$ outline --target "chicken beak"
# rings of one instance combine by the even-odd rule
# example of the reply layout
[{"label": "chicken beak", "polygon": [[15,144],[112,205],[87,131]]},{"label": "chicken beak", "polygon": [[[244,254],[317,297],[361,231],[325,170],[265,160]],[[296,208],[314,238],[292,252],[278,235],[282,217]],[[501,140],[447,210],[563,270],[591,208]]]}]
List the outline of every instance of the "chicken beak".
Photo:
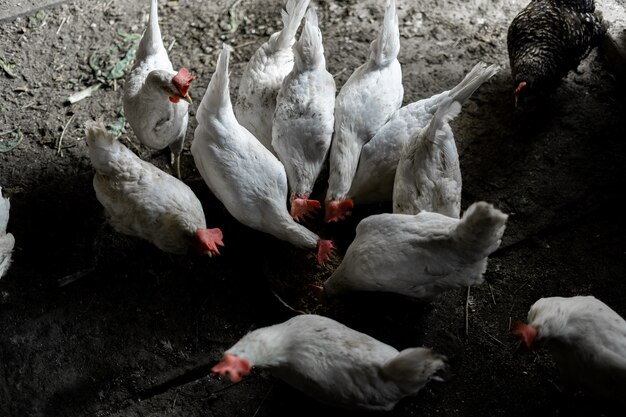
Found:
[{"label": "chicken beak", "polygon": [[191,97],[187,94],[188,95],[182,97],[180,98],[190,104],[192,103],[192,101]]}]

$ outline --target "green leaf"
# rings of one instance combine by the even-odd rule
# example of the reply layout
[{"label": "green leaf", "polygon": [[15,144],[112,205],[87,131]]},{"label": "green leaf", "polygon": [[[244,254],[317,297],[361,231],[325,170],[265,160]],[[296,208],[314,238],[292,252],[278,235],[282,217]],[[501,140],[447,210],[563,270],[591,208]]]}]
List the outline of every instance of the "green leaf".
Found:
[{"label": "green leaf", "polygon": [[236,14],[232,11],[233,10],[229,11],[229,31],[232,33],[236,31],[239,24],[238,21]]},{"label": "green leaf", "polygon": [[127,66],[134,61],[135,56],[137,47],[136,43],[131,46],[131,47],[126,53],[123,59],[117,62],[113,67],[107,76],[108,79],[117,79],[123,77],[125,72],[124,71]]},{"label": "green leaf", "polygon": [[21,142],[23,138],[23,134],[20,129],[10,132],[6,133],[14,133],[7,139],[0,137],[0,152],[5,153],[10,151],[16,147]]},{"label": "green leaf", "polygon": [[116,121],[108,125],[108,131],[115,135],[115,137],[116,137],[120,136],[125,126],[125,121],[126,123],[125,115],[121,114]]},{"label": "green leaf", "polygon": [[123,32],[120,30],[118,30],[117,33],[120,38],[125,42],[132,42],[137,40],[141,38],[141,35],[136,33],[127,33]]},{"label": "green leaf", "polygon": [[39,10],[38,12],[31,16],[29,16],[29,22],[32,26],[37,25],[44,20],[47,15],[47,13],[43,10]]},{"label": "green leaf", "polygon": [[9,77],[15,78],[16,76],[14,69],[15,71],[15,64],[11,63],[9,63],[2,58],[0,58],[0,66]]}]

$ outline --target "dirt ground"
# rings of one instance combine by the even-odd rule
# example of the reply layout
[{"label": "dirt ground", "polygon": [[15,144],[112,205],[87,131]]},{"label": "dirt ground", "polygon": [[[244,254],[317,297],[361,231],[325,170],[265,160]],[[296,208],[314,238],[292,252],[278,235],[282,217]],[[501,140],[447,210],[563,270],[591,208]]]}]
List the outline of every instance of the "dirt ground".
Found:
[{"label": "dirt ground", "polygon": [[[249,330],[285,320],[292,315],[271,293],[328,278],[349,244],[358,221],[366,215],[390,209],[390,205],[357,208],[351,220],[331,227],[318,222],[311,227],[338,242],[338,258],[327,267],[316,267],[312,255],[238,224],[210,193],[195,169],[189,148],[197,122],[191,117],[183,157],[183,177],[202,200],[210,227],[221,227],[226,245],[219,258],[170,257],[143,241],[118,235],[107,225],[91,184],[93,175],[83,137],[84,122],[102,116],[112,129],[122,129],[121,103],[123,59],[144,28],[149,1],[79,0],[0,24],[0,58],[13,66],[0,73],[0,182],[12,205],[9,229],[17,239],[12,268],[0,283],[0,416],[316,416],[333,411],[259,370],[237,385],[206,374],[224,351]],[[390,416],[594,416],[623,414],[582,394],[560,393],[558,374],[547,352],[519,352],[509,329],[511,321],[524,319],[529,306],[541,296],[593,294],[626,317],[626,236],[624,218],[626,105],[623,88],[608,70],[601,51],[592,53],[577,73],[571,73],[552,97],[535,110],[514,111],[505,29],[527,0],[398,0],[406,104],[453,87],[478,60],[502,65],[502,71],[476,93],[453,124],[460,155],[464,183],[463,206],[485,199],[510,215],[502,246],[490,259],[485,284],[470,291],[467,334],[465,323],[466,290],[451,291],[427,305],[388,295],[353,296],[323,308],[287,290],[283,296],[298,307],[324,313],[398,348],[425,345],[449,356],[452,373],[447,383],[431,383],[415,397],[402,400]],[[280,24],[280,1],[220,1],[180,0],[160,3],[161,29],[175,67],[184,66],[199,78],[192,87],[192,117],[212,73],[223,41],[234,47],[230,73],[234,92],[248,57]],[[382,19],[384,1],[317,1],[328,66],[339,87],[365,58]],[[168,171],[167,154],[140,147],[127,125],[120,139],[147,160]],[[102,85],[90,98],[68,105],[68,96],[96,84]],[[60,288],[60,278],[82,278]]]}]

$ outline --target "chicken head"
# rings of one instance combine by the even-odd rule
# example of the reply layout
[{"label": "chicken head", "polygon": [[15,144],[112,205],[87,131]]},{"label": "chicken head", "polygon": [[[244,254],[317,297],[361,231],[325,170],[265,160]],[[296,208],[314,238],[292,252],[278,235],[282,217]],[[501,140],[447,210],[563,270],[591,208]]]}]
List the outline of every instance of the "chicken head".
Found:
[{"label": "chicken head", "polygon": [[223,240],[223,234],[219,228],[214,228],[212,229],[198,229],[195,234],[197,242],[196,248],[198,252],[202,255],[206,254],[210,256],[220,254],[218,250],[217,245],[224,247]]},{"label": "chicken head", "polygon": [[225,354],[220,362],[211,369],[211,371],[220,375],[221,376],[228,376],[232,382],[239,382],[241,379],[249,374],[252,367],[249,362],[244,359],[241,359],[234,355],[229,354]]}]

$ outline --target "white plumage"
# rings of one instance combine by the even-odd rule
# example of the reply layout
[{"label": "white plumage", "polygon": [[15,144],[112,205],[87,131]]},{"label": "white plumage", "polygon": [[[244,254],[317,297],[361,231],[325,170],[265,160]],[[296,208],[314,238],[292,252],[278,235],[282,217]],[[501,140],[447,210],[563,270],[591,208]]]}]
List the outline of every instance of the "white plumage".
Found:
[{"label": "white plumage", "polygon": [[400,64],[397,59],[400,47],[398,20],[395,7],[395,0],[390,0],[385,12],[384,22],[378,38],[372,42],[370,57],[367,62],[355,70],[337,96],[335,112],[335,131],[330,153],[330,164],[329,185],[326,197],[326,221],[337,221],[345,217],[352,207],[352,201],[347,198],[357,167],[362,147],[366,144],[400,107],[403,99],[402,73]]},{"label": "white plumage", "polygon": [[391,292],[422,299],[431,299],[444,290],[480,284],[487,264],[487,256],[498,248],[505,226],[507,216],[487,203],[479,202],[469,207],[460,220],[439,214],[422,211],[418,215],[395,214],[383,214],[371,216],[361,221],[357,227],[355,239],[349,247],[343,261],[324,284],[325,293],[331,296],[348,291],[372,291]]},{"label": "white plumage", "polygon": [[330,146],[333,131],[335,96],[336,87],[332,75],[326,70],[321,31],[318,26],[317,16],[314,9],[310,7],[300,39],[294,46],[295,64],[293,69],[285,79],[278,94],[272,134],[272,146],[285,168],[290,190],[291,215],[298,221],[321,206],[318,201],[308,199],[325,160]]},{"label": "white plumage", "polygon": [[578,296],[569,298],[559,297],[542,298],[533,304],[528,313],[528,325],[519,323],[514,326],[514,333],[521,337],[529,347],[545,346],[555,359],[563,384],[569,387],[583,388],[598,396],[610,399],[626,406],[624,395],[626,391],[626,321],[606,304],[592,296]]},{"label": "white plumage", "polygon": [[148,147],[159,150],[170,147],[178,175],[180,178],[180,155],[182,151],[188,123],[188,106],[191,101],[187,93],[189,85],[194,78],[183,67],[178,73],[174,72],[173,67],[162,41],[158,20],[158,0],[151,0],[149,23],[138,46],[134,65],[126,81],[123,98],[124,112],[126,118],[140,142]]},{"label": "white plumage", "polygon": [[480,63],[473,68],[459,84],[452,89],[422,100],[414,102],[399,109],[368,143],[363,146],[357,170],[348,195],[356,204],[366,204],[392,200],[392,193],[395,175],[401,152],[410,139],[418,134],[430,121],[440,105],[449,98],[463,105],[479,87],[499,71],[499,66]]},{"label": "white plumage", "polygon": [[426,127],[417,135],[411,138],[401,154],[396,173],[393,192],[393,213],[416,214],[423,210],[442,214],[455,218],[460,218],[462,181],[458,154],[452,130],[448,123],[460,113],[461,105],[449,98],[438,107],[434,116]]},{"label": "white plumage", "polygon": [[431,379],[440,379],[434,374],[445,368],[445,357],[434,353],[427,348],[411,348],[400,351],[367,335],[349,328],[331,319],[315,315],[299,315],[281,324],[254,330],[225,352],[224,359],[214,367],[213,371],[237,381],[247,374],[252,366],[268,369],[274,375],[316,399],[327,404],[349,409],[373,410],[390,410],[404,397],[415,394]]},{"label": "white plumage", "polygon": [[238,96],[235,106],[236,117],[240,124],[244,127],[268,149],[273,153],[272,143],[272,124],[276,103],[276,98],[284,79],[292,70],[294,63],[294,56],[292,48],[297,30],[311,0],[288,0],[286,10],[282,10],[283,29],[271,35],[270,39],[259,48],[250,59],[244,71],[240,80]]},{"label": "white plumage", "polygon": [[2,278],[7,271],[11,263],[13,249],[15,242],[14,236],[6,231],[9,219],[10,205],[9,199],[2,196],[2,187],[0,187],[0,278]]},{"label": "white plumage", "polygon": [[200,253],[215,254],[219,253],[216,245],[223,245],[221,229],[207,229],[204,213],[200,202],[190,188],[184,183],[147,162],[143,161],[106,131],[102,121],[86,123],[86,139],[89,146],[89,154],[96,173],[93,183],[97,198],[104,207],[108,220],[118,232],[148,240],[162,250],[170,253],[184,254],[191,249],[197,249]]},{"label": "white plumage", "polygon": [[245,225],[287,241],[298,247],[310,249],[318,248],[318,262],[323,262],[333,246],[330,241],[321,240],[316,234],[294,221],[287,210],[286,205],[288,191],[286,173],[281,162],[245,128],[238,123],[233,111],[229,93],[228,67],[229,51],[225,46],[219,57],[217,67],[197,112],[198,126],[195,131],[191,151],[198,169],[209,188],[225,206],[232,216]]}]

